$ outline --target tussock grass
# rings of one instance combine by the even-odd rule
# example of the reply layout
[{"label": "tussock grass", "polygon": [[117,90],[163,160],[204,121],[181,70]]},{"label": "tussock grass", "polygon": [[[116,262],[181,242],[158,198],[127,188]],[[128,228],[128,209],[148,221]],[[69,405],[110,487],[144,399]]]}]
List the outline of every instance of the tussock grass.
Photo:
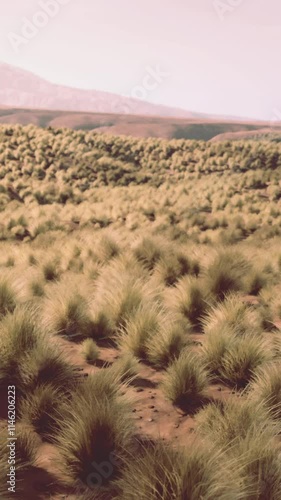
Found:
[{"label": "tussock grass", "polygon": [[9,313],[13,312],[17,305],[17,296],[16,291],[12,285],[10,280],[6,277],[5,276],[0,279],[0,319],[8,313]]},{"label": "tussock grass", "polygon": [[96,251],[96,253],[98,260],[102,263],[106,263],[110,261],[110,260],[119,256],[121,252],[121,250],[120,246],[112,234],[106,233],[108,234],[103,234],[99,242],[98,247]]},{"label": "tussock grass", "polygon": [[199,434],[207,438],[218,446],[229,450],[233,447],[237,446],[241,440],[255,436],[266,431],[273,437],[279,432],[279,426],[274,423],[268,410],[261,402],[257,403],[243,395],[235,395],[224,402],[218,401],[208,405],[199,412],[195,417],[197,427]]},{"label": "tussock grass", "polygon": [[141,305],[136,311],[127,321],[117,340],[119,346],[121,350],[130,352],[133,355],[140,359],[146,359],[147,355],[147,347],[150,343],[150,341],[154,334],[158,331],[162,316],[161,310],[157,307],[149,307]]},{"label": "tussock grass", "polygon": [[281,458],[280,447],[277,440],[270,435],[267,431],[260,433],[257,432],[254,436],[247,437],[239,442],[239,446],[235,449],[234,454],[241,468],[241,476],[244,484],[249,493],[245,498],[252,500],[278,500],[281,495]]},{"label": "tussock grass", "polygon": [[37,311],[26,306],[20,306],[14,312],[7,315],[0,324],[0,348],[1,354],[0,377],[0,386],[3,387],[6,385],[16,385],[19,397],[26,383],[23,370],[26,365],[27,357],[43,340],[43,333],[38,324]]},{"label": "tussock grass", "polygon": [[231,331],[218,331],[214,332],[210,335],[206,336],[202,350],[203,357],[207,366],[211,373],[229,383],[240,388],[246,387],[259,367],[271,359],[271,353],[268,342],[259,335],[251,334],[242,337],[236,332],[234,327]]},{"label": "tussock grass", "polygon": [[179,313],[189,320],[190,324],[194,327],[200,327],[204,315],[208,307],[208,298],[204,290],[202,282],[195,278],[185,277],[178,282],[171,298],[171,307],[178,313]]},{"label": "tussock grass", "polygon": [[44,305],[44,325],[53,333],[64,336],[70,340],[77,341],[91,336],[93,329],[94,322],[91,314],[88,300],[81,294],[79,289],[74,286],[68,288],[67,284],[62,285],[64,286],[49,289]]},{"label": "tussock grass", "polygon": [[71,408],[62,415],[64,422],[63,428],[57,438],[56,443],[60,452],[63,470],[73,483],[81,482],[94,490],[101,486],[96,477],[96,466],[109,465],[110,473],[107,477],[101,476],[102,485],[112,482],[120,473],[126,454],[131,447],[133,429],[128,408],[118,399],[109,399],[102,393],[98,397],[91,393],[87,395],[78,392],[74,397]]},{"label": "tussock grass", "polygon": [[180,278],[186,275],[198,275],[200,271],[199,263],[196,261],[191,259],[186,255],[182,252],[177,252],[166,255],[159,260],[155,267],[155,276],[162,282],[167,286],[174,286]]},{"label": "tussock grass", "polygon": [[133,381],[138,374],[139,368],[139,364],[138,359],[129,353],[124,353],[117,359],[110,368],[110,370],[116,377],[120,382]]},{"label": "tussock grass", "polygon": [[281,364],[278,360],[278,362],[272,362],[266,365],[256,372],[255,377],[250,386],[252,400],[257,404],[263,403],[273,416],[279,418],[281,415]]},{"label": "tussock grass", "polygon": [[95,363],[99,357],[100,353],[99,349],[96,343],[93,339],[88,338],[84,340],[81,346],[81,351],[83,356],[87,362],[87,363],[91,364],[95,364]]},{"label": "tussock grass", "polygon": [[218,253],[211,264],[208,267],[205,272],[205,285],[210,292],[212,294],[219,300],[223,300],[228,293],[232,292],[243,291],[245,288],[245,278],[250,270],[251,269],[249,264],[242,254],[234,250],[225,250]]},{"label": "tussock grass", "polygon": [[42,268],[44,279],[47,281],[56,281],[60,279],[61,273],[60,263],[56,260],[58,259],[52,259],[54,260],[50,260],[43,264]]},{"label": "tussock grass", "polygon": [[235,336],[244,336],[253,333],[258,334],[261,330],[261,326],[259,316],[256,311],[251,308],[241,301],[241,298],[233,293],[225,298],[224,302],[212,307],[208,312],[203,319],[203,330],[206,335],[209,336],[215,335],[220,333],[229,332],[229,335],[233,334]]},{"label": "tussock grass", "polygon": [[204,396],[208,383],[208,373],[200,357],[195,352],[184,350],[176,360],[168,367],[163,380],[162,387],[165,395],[173,404],[183,406],[191,406],[195,403],[199,402]]},{"label": "tussock grass", "polygon": [[147,342],[146,355],[148,361],[154,366],[158,368],[165,368],[176,359],[177,359],[184,348],[187,345],[191,342],[185,334],[184,326],[181,322],[171,321],[171,319],[164,317],[159,329],[155,333]]},{"label": "tussock grass", "polygon": [[35,388],[32,393],[26,395],[25,399],[22,399],[19,408],[19,414],[23,422],[31,425],[35,432],[39,434],[44,441],[50,442],[54,442],[54,436],[60,431],[60,415],[59,411],[62,406],[66,402],[67,398],[63,396],[61,392],[51,384],[46,384],[44,385],[40,385]]},{"label": "tussock grass", "polygon": [[166,258],[167,246],[166,242],[162,239],[158,237],[147,237],[145,236],[138,242],[136,244],[133,248],[133,252],[138,261],[144,265],[149,271],[152,271],[160,260]]},{"label": "tussock grass", "polygon": [[79,376],[74,366],[69,363],[59,348],[48,343],[46,339],[41,342],[26,356],[22,370],[22,376],[30,391],[38,385],[52,384],[57,389],[63,393],[70,393],[77,385],[79,378]]},{"label": "tussock grass", "polygon": [[222,500],[236,500],[246,498],[246,489],[239,482],[239,477],[236,470],[231,470],[231,463],[225,461],[221,453],[205,446],[192,444],[187,451],[177,452],[160,443],[140,452],[137,462],[132,456],[127,462],[127,466],[120,482],[120,500],[174,500],[183,499],[198,500],[202,499],[211,500],[215,499]]},{"label": "tussock grass", "polygon": [[152,298],[155,293],[154,289],[146,285],[142,269],[136,261],[125,257],[121,257],[114,260],[100,275],[95,283],[95,291],[93,305],[95,311],[95,315],[102,315],[108,319],[116,333],[118,329],[124,327],[129,318],[134,315],[143,302],[147,302]]},{"label": "tussock grass", "polygon": [[266,274],[262,272],[255,269],[248,275],[246,287],[247,292],[252,295],[256,296],[267,286],[268,280]]},{"label": "tussock grass", "polygon": [[30,284],[30,289],[32,296],[41,298],[42,297],[45,295],[44,282],[38,279],[34,279]]}]

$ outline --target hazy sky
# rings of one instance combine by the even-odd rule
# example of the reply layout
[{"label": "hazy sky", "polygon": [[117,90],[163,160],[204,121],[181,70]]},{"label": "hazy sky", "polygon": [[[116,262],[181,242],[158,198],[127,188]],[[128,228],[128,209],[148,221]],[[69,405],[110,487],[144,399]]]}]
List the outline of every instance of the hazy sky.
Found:
[{"label": "hazy sky", "polygon": [[[29,70],[51,81],[72,86],[97,89],[129,95],[135,92],[136,87],[143,87],[148,68],[159,68],[165,75],[143,92],[148,101],[175,106],[194,111],[269,119],[276,113],[281,115],[281,69],[280,60],[281,38],[281,0],[83,0],[0,0],[0,60]],[[24,18],[44,25],[26,38]],[[40,15],[42,4],[53,4],[54,14]],[[13,37],[24,34],[23,40]]]}]

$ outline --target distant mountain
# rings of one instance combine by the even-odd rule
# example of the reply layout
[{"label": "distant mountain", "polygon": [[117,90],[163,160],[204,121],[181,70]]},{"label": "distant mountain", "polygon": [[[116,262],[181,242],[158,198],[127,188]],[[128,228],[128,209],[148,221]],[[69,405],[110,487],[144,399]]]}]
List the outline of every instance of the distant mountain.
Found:
[{"label": "distant mountain", "polygon": [[39,77],[28,71],[0,62],[0,107],[9,107],[31,109],[57,110],[79,112],[87,112],[117,114],[152,116],[186,118],[194,118],[203,117],[204,115],[190,112],[179,109],[149,103],[140,100],[100,91],[78,89],[51,83]]}]

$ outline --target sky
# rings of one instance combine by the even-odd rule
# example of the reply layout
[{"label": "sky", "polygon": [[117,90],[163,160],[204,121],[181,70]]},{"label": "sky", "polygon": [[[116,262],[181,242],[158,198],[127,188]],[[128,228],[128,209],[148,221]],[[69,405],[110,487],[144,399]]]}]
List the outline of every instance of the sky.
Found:
[{"label": "sky", "polygon": [[79,0],[0,0],[0,61],[26,69],[52,82],[80,88],[103,90],[124,95],[139,96],[148,101],[203,113],[270,120],[275,117],[281,120],[281,69],[280,60],[281,38],[281,0]]}]

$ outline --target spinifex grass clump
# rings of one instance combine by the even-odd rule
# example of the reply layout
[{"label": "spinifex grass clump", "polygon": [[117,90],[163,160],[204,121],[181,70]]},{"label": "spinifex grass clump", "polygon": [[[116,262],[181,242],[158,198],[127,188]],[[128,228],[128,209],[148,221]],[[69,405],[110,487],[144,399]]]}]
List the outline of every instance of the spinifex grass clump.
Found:
[{"label": "spinifex grass clump", "polygon": [[206,363],[211,373],[216,376],[238,387],[245,387],[251,379],[258,367],[270,359],[271,355],[269,344],[266,339],[262,334],[260,320],[256,312],[241,302],[238,297],[233,295],[226,298],[224,302],[211,310],[208,315],[203,320],[205,337],[203,347],[203,355]]},{"label": "spinifex grass clump", "polygon": [[180,278],[186,275],[198,275],[200,270],[199,262],[192,260],[186,255],[182,252],[176,251],[176,246],[171,253],[166,255],[160,259],[155,268],[155,275],[167,286],[174,286]]},{"label": "spinifex grass clump", "polygon": [[165,396],[174,403],[173,404],[186,407],[197,405],[204,398],[206,389],[208,384],[208,373],[200,357],[193,351],[184,350],[180,355],[168,368],[165,374],[162,385]]},{"label": "spinifex grass clump", "polygon": [[199,434],[207,438],[213,443],[215,442],[217,446],[224,448],[229,448],[237,445],[242,440],[266,431],[273,436],[278,433],[278,427],[271,418],[270,413],[262,403],[257,403],[243,395],[238,397],[235,395],[225,402],[218,401],[208,405],[197,414],[195,418]]},{"label": "spinifex grass clump", "polygon": [[[125,457],[130,451],[132,444],[132,437],[133,429],[130,416],[130,410],[120,397],[112,395],[108,398],[105,393],[98,391],[94,387],[94,377],[91,382],[86,383],[85,390],[79,391],[75,394],[70,408],[65,410],[62,417],[64,422],[63,426],[57,438],[57,444],[62,460],[62,466],[64,471],[74,485],[81,482],[87,487],[96,490],[100,487],[112,482],[120,475]],[[99,476],[101,480],[97,481],[97,467],[106,467],[109,474]]]},{"label": "spinifex grass clump", "polygon": [[93,339],[88,338],[83,341],[81,348],[81,352],[87,363],[91,364],[95,364],[95,363],[99,357],[100,353],[99,349],[96,343]]},{"label": "spinifex grass clump", "polygon": [[91,336],[94,325],[93,319],[92,319],[88,302],[75,288],[68,290],[65,285],[64,287],[50,290],[47,298],[45,302],[44,315],[45,324],[51,332],[64,336],[72,341],[77,341]]},{"label": "spinifex grass clump", "polygon": [[204,290],[202,282],[195,278],[187,277],[183,277],[178,283],[173,291],[173,295],[171,295],[171,304],[174,310],[187,318],[193,327],[201,327],[202,318],[208,307],[208,298]]},{"label": "spinifex grass clump", "polygon": [[235,461],[240,477],[239,484],[244,486],[248,493],[242,498],[263,500],[265,498],[277,500],[280,496],[281,488],[281,456],[278,444],[278,435],[280,431],[280,424],[275,424],[271,417],[269,412],[262,403],[255,402],[250,399],[244,401],[240,398],[235,397],[224,403],[210,405],[197,414],[196,419],[199,434],[203,434],[208,441],[218,447],[222,447],[225,451],[225,460]]},{"label": "spinifex grass clump", "polygon": [[270,412],[272,416],[279,418],[281,415],[281,364],[278,360],[278,362],[272,362],[266,365],[259,370],[258,370],[254,379],[250,386],[250,395],[253,401],[257,404],[263,403]]},{"label": "spinifex grass clump", "polygon": [[153,237],[155,238],[149,237],[144,237],[141,241],[137,243],[137,244],[133,250],[135,256],[138,260],[140,262],[150,271],[152,271],[161,258],[165,259],[165,255],[167,251],[167,246],[163,240],[159,238]]},{"label": "spinifex grass clump", "polygon": [[120,246],[119,245],[112,234],[103,234],[99,242],[98,247],[95,251],[97,256],[98,261],[103,262],[101,263],[106,263],[112,259],[117,257],[121,252]]},{"label": "spinifex grass clump", "polygon": [[140,359],[147,359],[147,348],[153,335],[157,335],[160,325],[162,317],[162,314],[160,309],[154,305],[149,306],[146,304],[140,306],[135,312],[127,321],[117,340],[118,344],[122,351],[128,352]]},{"label": "spinifex grass clump", "polygon": [[251,334],[241,337],[240,332],[236,333],[235,328],[231,330],[218,331],[206,336],[203,346],[203,357],[210,372],[215,376],[239,388],[245,387],[253,377],[256,371],[262,364],[267,362],[271,357],[269,346],[265,339],[259,335]]},{"label": "spinifex grass clump", "polygon": [[223,300],[228,293],[232,292],[243,291],[245,288],[245,279],[251,267],[245,258],[239,252],[232,250],[225,250],[218,253],[218,254],[206,270],[205,277],[205,284],[207,289],[219,300]]},{"label": "spinifex grass clump", "polygon": [[110,368],[110,370],[116,377],[121,382],[132,381],[136,377],[138,373],[139,365],[137,358],[129,353],[123,353],[113,364]]},{"label": "spinifex grass clump", "polygon": [[185,346],[191,343],[186,332],[184,323],[179,321],[173,321],[169,318],[164,316],[159,328],[147,342],[146,353],[147,360],[154,366],[158,368],[167,368],[174,360],[178,358]]},{"label": "spinifex grass clump", "polygon": [[13,314],[8,314],[0,324],[0,348],[1,354],[0,377],[0,387],[7,385],[16,385],[19,397],[24,388],[26,383],[23,371],[26,366],[27,356],[43,342],[43,335],[38,323],[37,312],[25,306],[21,306],[16,309]]},{"label": "spinifex grass clump", "polygon": [[46,281],[56,281],[60,278],[61,272],[60,264],[56,258],[45,263],[42,268],[43,274],[44,277]]},{"label": "spinifex grass clump", "polygon": [[76,387],[79,380],[79,374],[76,368],[67,361],[66,360],[63,352],[54,346],[49,344],[45,341],[38,344],[26,357],[25,362],[22,368],[22,373],[25,382],[30,391],[38,385],[51,384],[64,394],[68,392],[70,393]]},{"label": "spinifex grass clump", "polygon": [[121,257],[113,260],[111,264],[105,268],[96,281],[95,286],[95,291],[93,303],[95,322],[97,317],[107,318],[108,326],[112,325],[108,330],[108,336],[114,336],[120,328],[124,327],[126,323],[136,312],[145,300],[147,302],[154,292],[145,281],[145,273],[141,266],[132,258]]},{"label": "spinifex grass clump", "polygon": [[203,499],[214,500],[241,500],[247,497],[246,490],[237,472],[232,466],[231,462],[226,460],[223,454],[219,451],[203,445],[198,445],[191,443],[186,451],[178,452],[160,443],[139,451],[137,460],[132,456],[127,460],[122,479],[119,483],[120,489],[119,500],[176,500],[180,499],[199,500]]},{"label": "spinifex grass clump", "polygon": [[17,295],[9,279],[3,276],[0,280],[0,319],[8,313],[9,313],[13,312],[16,307],[17,303]]},{"label": "spinifex grass clump", "polygon": [[60,431],[60,415],[59,410],[67,401],[67,397],[62,395],[62,392],[57,389],[51,384],[46,384],[44,385],[40,385],[35,388],[32,393],[28,394],[23,398],[19,407],[19,415],[24,423],[26,423],[32,427],[41,437],[44,441],[51,442],[54,440],[54,436]]},{"label": "spinifex grass clump", "polygon": [[257,312],[242,301],[240,297],[234,294],[231,294],[225,298],[224,302],[216,305],[210,309],[208,313],[204,316],[203,321],[204,333],[208,336],[212,336],[221,333],[223,336],[223,332],[228,332],[231,337],[231,332],[236,336],[244,336],[253,333],[257,334],[261,332],[261,326],[259,316]]}]

